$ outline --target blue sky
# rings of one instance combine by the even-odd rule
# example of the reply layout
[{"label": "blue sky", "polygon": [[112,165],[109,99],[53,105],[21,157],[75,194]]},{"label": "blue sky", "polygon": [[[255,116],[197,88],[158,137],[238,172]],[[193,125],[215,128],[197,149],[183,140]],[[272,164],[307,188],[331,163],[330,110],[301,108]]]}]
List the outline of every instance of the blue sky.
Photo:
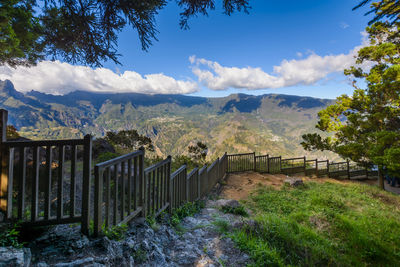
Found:
[{"label": "blue sky", "polygon": [[[189,21],[190,30],[179,29],[179,7],[172,1],[157,15],[158,41],[154,42],[147,52],[141,50],[136,31],[128,27],[119,35],[118,48],[122,66],[109,62],[104,62],[104,68],[109,70],[101,72],[101,79],[107,80],[107,74],[113,79],[125,72],[134,72],[135,79],[142,78],[133,86],[139,92],[187,93],[191,95],[210,96],[223,96],[238,92],[252,94],[277,93],[312,96],[326,98],[333,98],[344,93],[351,94],[352,88],[342,72],[341,66],[348,66],[349,60],[352,56],[351,51],[362,43],[361,33],[365,28],[370,17],[364,17],[367,7],[353,12],[352,9],[359,1],[350,0],[322,1],[313,0],[293,1],[252,0],[250,14],[236,13],[230,16],[223,15],[218,0],[216,11],[210,11],[209,16],[199,16]],[[77,77],[91,76],[90,71],[78,66],[68,66],[59,62],[59,66],[47,65],[48,68],[57,69],[61,77],[64,69],[70,73],[75,73],[73,67],[79,68],[79,73],[69,77],[69,81],[63,81],[61,85],[59,80],[48,76],[46,83],[50,83],[53,91],[44,89],[45,85],[28,88],[21,82],[20,91],[36,90],[54,93],[66,93],[63,88],[104,91],[104,86],[114,86],[116,91],[125,91],[130,90],[121,88],[123,81],[117,81],[111,85],[106,80],[100,85],[93,81],[86,82],[90,87],[76,81]],[[39,76],[34,70],[25,70],[18,76],[15,72],[2,70],[0,78],[10,78],[18,87],[19,77],[24,75],[24,80],[29,75],[33,78]],[[161,74],[157,76],[148,85],[143,80],[146,74]],[[283,70],[277,74],[275,66],[281,66]],[[195,56],[193,62],[188,61],[190,56]],[[282,65],[283,60],[287,60],[290,64]],[[174,86],[181,89],[177,90],[169,89]],[[310,66],[308,72],[301,71]],[[167,84],[171,87],[163,88],[163,84]],[[221,73],[217,73],[217,69],[221,69]],[[206,71],[211,71],[212,76]]]}]

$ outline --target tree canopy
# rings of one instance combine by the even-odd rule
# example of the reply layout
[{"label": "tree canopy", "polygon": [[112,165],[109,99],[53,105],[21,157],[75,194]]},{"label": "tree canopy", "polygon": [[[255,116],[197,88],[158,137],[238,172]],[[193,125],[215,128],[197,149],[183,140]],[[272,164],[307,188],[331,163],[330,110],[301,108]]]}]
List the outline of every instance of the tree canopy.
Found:
[{"label": "tree canopy", "polygon": [[[101,66],[101,62],[109,60],[119,64],[117,46],[118,34],[127,24],[136,30],[143,50],[147,50],[156,38],[157,31],[155,18],[159,11],[168,4],[169,0],[143,0],[139,1],[123,0],[110,1],[96,0],[0,0],[0,65],[7,64],[11,66],[24,65],[28,66],[34,64],[48,56],[53,59],[60,58],[67,62],[95,66]],[[182,10],[179,23],[182,29],[189,29],[188,19],[199,14],[208,15],[208,11],[215,9],[215,0],[178,0],[177,3]],[[249,12],[249,0],[222,0],[224,13],[229,15],[236,11]]]},{"label": "tree canopy", "polygon": [[153,146],[151,138],[143,135],[140,135],[137,131],[132,129],[133,130],[124,130],[117,132],[106,132],[104,139],[111,144],[116,147],[124,151],[131,151],[136,150],[143,146],[146,149],[150,151],[154,151],[154,146]]},{"label": "tree canopy", "polygon": [[195,161],[200,161],[203,163],[204,163],[208,152],[208,148],[206,144],[199,141],[194,145],[189,145],[188,148],[188,152],[191,158]]},{"label": "tree canopy", "polygon": [[[319,112],[319,119],[316,128],[329,134],[326,138],[317,133],[303,135],[304,142],[301,143],[306,150],[329,150],[337,153],[343,157],[350,159],[363,165],[378,165],[382,172],[384,166],[393,175],[399,175],[400,171],[400,59],[400,42],[399,35],[400,21],[377,21],[366,29],[369,35],[369,45],[359,50],[356,61],[357,65],[345,70],[345,74],[354,77],[353,85],[355,89],[352,96],[342,95],[336,99],[336,103]],[[357,85],[359,80],[365,80],[366,88],[361,88]],[[374,12],[379,15],[383,11],[378,9]],[[381,175],[380,184],[383,188],[383,180]],[[380,7],[379,3],[375,3],[373,7]],[[362,68],[361,64],[368,64]],[[381,1],[385,3],[392,1]]]}]

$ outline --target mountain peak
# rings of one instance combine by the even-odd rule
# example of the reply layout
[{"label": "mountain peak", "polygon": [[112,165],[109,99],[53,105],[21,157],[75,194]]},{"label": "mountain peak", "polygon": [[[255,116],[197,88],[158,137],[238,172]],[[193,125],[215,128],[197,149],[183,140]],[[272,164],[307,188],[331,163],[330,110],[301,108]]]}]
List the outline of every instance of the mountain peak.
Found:
[{"label": "mountain peak", "polygon": [[23,97],[23,94],[17,91],[14,86],[12,82],[10,80],[6,79],[5,81],[0,80],[0,94],[7,96],[12,96],[17,98],[19,97]]}]

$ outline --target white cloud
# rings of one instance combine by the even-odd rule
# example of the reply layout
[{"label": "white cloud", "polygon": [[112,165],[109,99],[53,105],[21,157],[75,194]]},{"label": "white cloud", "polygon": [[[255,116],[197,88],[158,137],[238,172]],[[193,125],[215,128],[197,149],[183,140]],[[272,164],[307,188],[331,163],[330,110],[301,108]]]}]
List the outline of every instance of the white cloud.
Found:
[{"label": "white cloud", "polygon": [[346,29],[347,28],[351,26],[347,24],[348,23],[342,22],[341,21],[340,26],[342,29]]},{"label": "white cloud", "polygon": [[304,59],[283,60],[279,66],[273,66],[273,73],[267,73],[260,68],[248,67],[241,68],[237,67],[229,67],[223,66],[217,62],[191,56],[189,60],[192,64],[192,70],[200,82],[209,88],[215,90],[225,90],[229,88],[244,89],[251,90],[286,87],[300,85],[313,85],[320,81],[326,80],[328,76],[333,73],[343,73],[343,70],[355,64],[355,57],[359,49],[367,44],[364,33],[363,36],[363,44],[354,48],[346,54],[320,56],[312,52]]},{"label": "white cloud", "polygon": [[151,94],[185,94],[195,92],[199,90],[196,82],[189,81],[177,80],[161,73],[157,74],[149,74],[143,76],[136,72],[132,71],[126,71],[121,74],[113,72],[112,70],[105,68],[99,68],[93,69],[89,67],[79,66],[75,66],[57,61],[44,61],[33,67],[19,67],[15,69],[7,66],[0,66],[0,80],[10,79],[18,90],[24,92],[34,90],[46,93],[57,94],[65,94],[73,91],[80,90],[98,92],[133,92]]}]

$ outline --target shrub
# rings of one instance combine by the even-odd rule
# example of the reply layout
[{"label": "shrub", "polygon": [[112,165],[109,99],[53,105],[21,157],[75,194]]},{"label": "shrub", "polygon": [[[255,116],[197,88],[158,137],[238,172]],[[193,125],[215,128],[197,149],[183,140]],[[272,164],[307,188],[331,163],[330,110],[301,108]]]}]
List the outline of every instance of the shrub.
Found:
[{"label": "shrub", "polygon": [[19,242],[19,237],[20,233],[19,229],[20,225],[16,223],[12,224],[7,224],[1,227],[0,230],[0,247],[7,246],[11,246],[16,248],[20,248],[24,245],[23,244]]},{"label": "shrub", "polygon": [[126,232],[127,232],[128,228],[127,224],[120,224],[118,225],[112,226],[109,228],[105,228],[103,225],[103,231],[104,235],[108,237],[109,239],[119,241],[123,239]]},{"label": "shrub", "polygon": [[186,203],[182,206],[173,210],[170,220],[170,224],[174,226],[178,225],[184,217],[191,216],[199,212],[205,205],[204,201],[197,201],[195,202],[188,202]]},{"label": "shrub", "polygon": [[246,210],[245,207],[241,206],[235,207],[224,206],[220,209],[225,213],[229,213],[242,216],[244,217],[248,217],[249,215]]},{"label": "shrub", "polygon": [[110,160],[119,156],[119,154],[111,152],[106,152],[99,154],[99,155],[96,160],[97,164],[98,163],[104,162]]}]

